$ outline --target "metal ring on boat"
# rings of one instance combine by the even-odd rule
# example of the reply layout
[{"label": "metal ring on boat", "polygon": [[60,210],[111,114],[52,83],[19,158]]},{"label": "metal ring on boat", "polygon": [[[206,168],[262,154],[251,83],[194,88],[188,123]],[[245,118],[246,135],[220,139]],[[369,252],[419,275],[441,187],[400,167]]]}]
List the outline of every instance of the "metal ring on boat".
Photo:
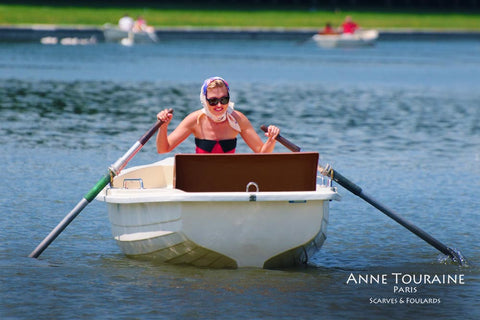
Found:
[{"label": "metal ring on boat", "polygon": [[[257,192],[259,192],[259,188],[257,183],[253,182],[249,182],[246,187],[246,192],[249,192],[250,187],[253,186],[257,189],[256,190],[255,192],[259,193]],[[256,201],[256,195],[254,194],[250,194],[249,201]]]},{"label": "metal ring on boat", "polygon": [[256,190],[255,192],[259,192],[259,187],[257,183],[253,182],[249,182],[246,187],[246,192],[249,192],[250,187],[253,186],[257,189]]}]

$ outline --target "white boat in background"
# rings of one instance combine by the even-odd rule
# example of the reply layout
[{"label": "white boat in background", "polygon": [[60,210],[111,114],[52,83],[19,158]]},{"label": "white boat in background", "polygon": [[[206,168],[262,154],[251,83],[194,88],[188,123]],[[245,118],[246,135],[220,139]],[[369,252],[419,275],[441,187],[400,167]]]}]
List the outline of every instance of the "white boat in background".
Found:
[{"label": "white boat in background", "polygon": [[43,37],[40,39],[40,43],[46,45],[55,45],[59,43],[63,45],[89,45],[96,44],[97,42],[96,38],[97,37],[93,36],[89,38],[68,37],[60,39],[60,40],[56,37]]},{"label": "white boat in background", "polygon": [[329,182],[317,177],[318,153],[299,152],[295,153],[250,154],[182,154],[149,165],[133,167],[125,170],[119,175],[97,196],[97,200],[106,201],[114,239],[126,256],[177,264],[184,264],[215,268],[232,268],[247,267],[274,268],[287,267],[308,262],[309,257],[319,250],[325,240],[329,209],[329,201],[341,199]]},{"label": "white boat in background", "polygon": [[110,24],[105,24],[103,27],[103,31],[104,37],[106,42],[114,42],[121,43],[125,45],[131,45],[135,43],[139,44],[142,43],[154,43],[158,41],[158,39],[154,31],[149,32],[145,31],[130,31],[130,32],[122,30],[117,27]]},{"label": "white boat in background", "polygon": [[379,35],[377,30],[359,30],[352,34],[316,34],[312,37],[315,42],[320,46],[325,48],[346,47],[355,47],[370,46],[374,45]]}]

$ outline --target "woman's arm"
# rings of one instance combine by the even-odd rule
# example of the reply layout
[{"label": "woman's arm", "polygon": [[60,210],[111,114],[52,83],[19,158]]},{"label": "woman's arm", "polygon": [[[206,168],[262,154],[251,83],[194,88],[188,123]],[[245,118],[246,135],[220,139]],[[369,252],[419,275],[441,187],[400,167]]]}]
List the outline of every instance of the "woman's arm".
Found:
[{"label": "woman's arm", "polygon": [[254,129],[247,117],[240,112],[236,111],[237,116],[238,116],[237,120],[239,123],[241,128],[241,132],[240,134],[249,147],[256,153],[269,153],[273,152],[275,146],[276,140],[275,140],[278,135],[280,131],[278,127],[271,125],[268,128],[268,130],[265,134],[268,140],[264,143]]},{"label": "woman's arm", "polygon": [[157,119],[164,121],[164,123],[159,129],[156,139],[157,153],[166,153],[171,151],[174,149],[190,135],[193,131],[193,127],[196,122],[196,116],[192,113],[185,118],[174,130],[169,136],[168,133],[168,125],[172,118],[172,114],[169,114],[166,109],[157,114]]},{"label": "woman's arm", "polygon": [[272,125],[268,125],[268,130],[265,134],[266,138],[267,136],[267,141],[264,143],[260,152],[263,153],[269,153],[273,152],[275,145],[276,142],[276,138],[279,134],[280,130],[278,127]]}]

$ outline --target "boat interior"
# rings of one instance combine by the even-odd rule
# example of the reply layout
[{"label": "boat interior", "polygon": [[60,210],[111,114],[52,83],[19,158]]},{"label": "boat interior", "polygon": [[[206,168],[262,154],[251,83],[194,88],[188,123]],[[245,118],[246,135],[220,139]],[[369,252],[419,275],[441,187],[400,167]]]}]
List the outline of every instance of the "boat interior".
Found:
[{"label": "boat interior", "polygon": [[134,170],[127,170],[113,180],[112,187],[117,188],[165,188],[172,187],[187,192],[235,192],[256,191],[260,192],[291,191],[316,191],[316,185],[317,171],[319,154],[315,152],[300,152],[296,153],[244,154],[176,154],[173,166],[161,162],[148,166],[142,166]]}]

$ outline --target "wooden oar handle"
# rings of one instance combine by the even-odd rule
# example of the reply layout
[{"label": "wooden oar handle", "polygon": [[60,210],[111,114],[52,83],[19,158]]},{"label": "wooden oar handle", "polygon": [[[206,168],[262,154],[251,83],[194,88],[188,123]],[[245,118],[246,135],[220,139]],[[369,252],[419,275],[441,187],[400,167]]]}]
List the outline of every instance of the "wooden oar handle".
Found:
[{"label": "wooden oar handle", "polygon": [[[291,151],[294,152],[300,152],[301,150],[301,148],[283,137],[279,134],[276,138],[277,141],[279,142]],[[260,127],[264,132],[268,132],[268,128],[265,124]]]},{"label": "wooden oar handle", "polygon": [[[163,121],[159,120],[139,139],[139,141],[143,146],[151,137],[159,128],[163,123]],[[170,108],[168,111],[169,113],[173,114],[173,109]]]}]

